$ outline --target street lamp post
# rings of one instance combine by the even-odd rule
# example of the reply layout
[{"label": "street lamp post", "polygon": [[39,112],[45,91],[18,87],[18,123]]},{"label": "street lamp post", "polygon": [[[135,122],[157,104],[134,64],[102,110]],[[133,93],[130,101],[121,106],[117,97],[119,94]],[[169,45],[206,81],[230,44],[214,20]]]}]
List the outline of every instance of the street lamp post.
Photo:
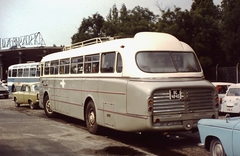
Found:
[{"label": "street lamp post", "polygon": [[217,64],[216,67],[216,81],[218,81],[218,65],[220,64]]},{"label": "street lamp post", "polygon": [[239,63],[237,63],[236,68],[236,83],[238,83],[238,69]]}]

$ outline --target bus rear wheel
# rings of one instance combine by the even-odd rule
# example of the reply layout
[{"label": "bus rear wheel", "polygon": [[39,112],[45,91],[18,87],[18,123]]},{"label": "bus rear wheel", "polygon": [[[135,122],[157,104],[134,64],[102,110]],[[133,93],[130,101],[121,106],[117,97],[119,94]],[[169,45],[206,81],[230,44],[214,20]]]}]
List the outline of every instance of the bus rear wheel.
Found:
[{"label": "bus rear wheel", "polygon": [[50,118],[54,118],[56,115],[56,113],[55,112],[51,110],[50,106],[50,102],[48,94],[44,99],[44,110],[46,115]]},{"label": "bus rear wheel", "polygon": [[99,127],[96,120],[97,118],[96,114],[96,110],[94,104],[92,100],[90,100],[87,105],[85,115],[85,119],[87,128],[90,133],[94,134],[98,134],[99,132]]}]

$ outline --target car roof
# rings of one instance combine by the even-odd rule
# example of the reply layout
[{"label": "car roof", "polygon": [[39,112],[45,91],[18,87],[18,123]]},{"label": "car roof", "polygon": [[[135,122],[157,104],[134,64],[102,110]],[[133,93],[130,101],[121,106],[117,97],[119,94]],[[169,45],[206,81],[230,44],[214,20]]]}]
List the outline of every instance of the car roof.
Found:
[{"label": "car roof", "polygon": [[211,82],[214,86],[223,85],[231,85],[235,83],[225,82]]},{"label": "car roof", "polygon": [[240,88],[240,83],[236,83],[238,84],[234,84],[230,85],[229,89],[230,88]]},{"label": "car roof", "polygon": [[32,83],[24,83],[21,85],[32,85],[39,84],[39,82],[36,82]]}]

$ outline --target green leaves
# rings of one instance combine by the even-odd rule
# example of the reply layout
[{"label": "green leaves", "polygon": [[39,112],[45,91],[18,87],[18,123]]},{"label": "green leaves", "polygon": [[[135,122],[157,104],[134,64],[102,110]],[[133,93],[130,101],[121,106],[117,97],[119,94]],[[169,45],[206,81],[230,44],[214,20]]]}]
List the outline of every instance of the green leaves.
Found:
[{"label": "green leaves", "polygon": [[88,39],[101,36],[117,36],[128,37],[133,36],[138,32],[144,31],[163,32],[169,33],[175,36],[180,40],[189,44],[195,51],[200,59],[201,64],[204,68],[215,67],[219,62],[222,65],[230,65],[237,64],[240,60],[239,54],[240,48],[239,44],[240,42],[240,0],[222,0],[221,6],[215,6],[212,0],[193,0],[193,2],[190,10],[186,10],[182,11],[181,8],[175,6],[173,10],[169,9],[164,10],[159,7],[160,16],[156,15],[147,8],[137,6],[130,10],[123,3],[119,11],[115,4],[110,9],[106,19],[97,13],[94,14],[90,17],[83,19],[78,30],[72,37],[72,43],[79,42]]}]

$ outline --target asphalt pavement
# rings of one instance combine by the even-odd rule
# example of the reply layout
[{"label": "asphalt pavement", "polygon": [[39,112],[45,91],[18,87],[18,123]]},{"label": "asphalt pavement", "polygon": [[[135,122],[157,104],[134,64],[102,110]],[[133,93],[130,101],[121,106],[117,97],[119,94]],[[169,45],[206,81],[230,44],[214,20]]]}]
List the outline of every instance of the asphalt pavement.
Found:
[{"label": "asphalt pavement", "polygon": [[44,115],[44,111],[40,109],[38,110],[32,110],[26,107],[17,109],[22,109],[29,110],[29,113],[22,113],[18,111],[14,111],[14,107],[10,109],[8,107],[15,105],[8,99],[0,99],[0,156],[67,156],[90,155],[155,155],[144,151],[140,149],[130,147],[124,143],[118,142],[103,136],[95,135],[90,134],[87,130],[79,128],[68,123],[63,123],[33,115],[31,115],[31,111],[40,111],[36,113]]}]

